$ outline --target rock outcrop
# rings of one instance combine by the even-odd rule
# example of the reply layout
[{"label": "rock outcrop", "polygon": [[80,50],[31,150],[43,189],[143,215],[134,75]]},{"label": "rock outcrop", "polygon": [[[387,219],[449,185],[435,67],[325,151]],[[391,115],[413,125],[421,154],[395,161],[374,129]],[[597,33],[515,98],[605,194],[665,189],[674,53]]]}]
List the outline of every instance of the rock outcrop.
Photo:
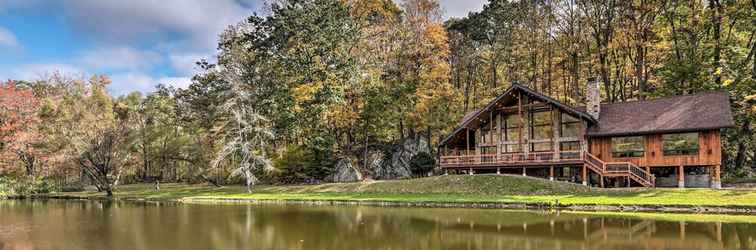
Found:
[{"label": "rock outcrop", "polygon": [[363,176],[361,172],[356,168],[352,165],[352,160],[348,158],[345,158],[338,161],[335,168],[335,172],[333,174],[331,179],[335,182],[343,183],[352,182],[358,182],[363,180]]},{"label": "rock outcrop", "polygon": [[417,155],[422,152],[429,153],[431,152],[426,139],[421,137],[417,137],[415,138],[408,138],[401,141],[397,144],[391,145],[384,150],[373,150],[369,151],[367,159],[368,163],[367,165],[370,171],[372,171],[375,179],[397,179],[410,178],[412,175],[410,164],[411,160]]}]

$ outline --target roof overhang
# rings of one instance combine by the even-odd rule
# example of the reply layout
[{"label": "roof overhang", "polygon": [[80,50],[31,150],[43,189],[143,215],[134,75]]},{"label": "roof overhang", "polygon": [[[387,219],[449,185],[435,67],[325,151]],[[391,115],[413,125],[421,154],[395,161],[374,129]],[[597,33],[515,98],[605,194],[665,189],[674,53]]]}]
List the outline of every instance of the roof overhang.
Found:
[{"label": "roof overhang", "polygon": [[587,113],[574,108],[574,107],[568,105],[560,102],[550,97],[537,92],[525,86],[515,83],[503,93],[490,102],[483,108],[479,110],[468,119],[462,122],[452,133],[448,135],[439,143],[439,147],[446,145],[447,142],[464,129],[468,128],[469,124],[482,114],[486,112],[489,112],[496,107],[496,104],[500,102],[505,97],[511,94],[515,91],[520,91],[528,96],[553,105],[565,112],[590,123],[597,123],[597,120],[592,116]]}]

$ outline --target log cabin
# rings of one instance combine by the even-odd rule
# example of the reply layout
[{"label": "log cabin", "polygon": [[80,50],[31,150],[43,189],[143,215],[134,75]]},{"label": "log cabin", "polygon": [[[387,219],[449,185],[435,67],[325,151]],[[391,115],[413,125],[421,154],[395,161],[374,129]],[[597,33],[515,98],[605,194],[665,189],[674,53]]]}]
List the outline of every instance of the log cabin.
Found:
[{"label": "log cabin", "polygon": [[645,100],[616,103],[601,103],[598,81],[590,81],[587,87],[587,106],[570,106],[522,85],[514,84],[483,108],[469,113],[459,122],[458,127],[439,143],[439,167],[447,174],[519,174],[600,187],[702,187],[721,188],[720,173],[722,158],[721,130],[734,126],[728,93],[717,91]]}]

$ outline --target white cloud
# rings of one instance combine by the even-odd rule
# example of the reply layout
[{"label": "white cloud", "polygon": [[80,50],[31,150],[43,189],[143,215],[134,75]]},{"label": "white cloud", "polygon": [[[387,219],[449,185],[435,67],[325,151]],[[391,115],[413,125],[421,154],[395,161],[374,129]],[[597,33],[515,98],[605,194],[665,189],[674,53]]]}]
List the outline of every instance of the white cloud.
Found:
[{"label": "white cloud", "polygon": [[191,78],[189,77],[164,77],[166,78],[161,78],[157,81],[158,83],[179,88],[187,88],[191,83]]},{"label": "white cloud", "polygon": [[3,47],[14,48],[19,46],[18,41],[15,35],[9,30],[5,28],[0,26],[0,47]]},{"label": "white cloud", "polygon": [[458,18],[467,16],[468,13],[482,10],[482,8],[489,0],[441,0],[441,5],[445,12],[445,17],[456,17]]},{"label": "white cloud", "polygon": [[199,72],[196,63],[202,59],[211,60],[210,54],[198,53],[179,53],[174,53],[169,56],[171,65],[173,69],[182,74],[189,75],[193,75]]},{"label": "white cloud", "polygon": [[139,91],[143,93],[148,93],[154,91],[157,85],[161,84],[178,88],[187,88],[191,83],[191,78],[187,77],[168,77],[154,78],[146,74],[135,72],[128,72],[130,73],[116,74],[111,77],[112,83],[108,88],[110,93],[116,96],[124,95],[134,91]]},{"label": "white cloud", "polygon": [[178,36],[188,41],[190,45],[200,46],[206,49],[211,49],[215,47],[218,34],[229,25],[241,21],[252,12],[249,8],[233,0],[217,0],[213,1],[199,0],[165,0],[161,1],[149,0],[114,1],[90,0],[72,0],[63,5],[67,14],[80,32],[112,42],[117,42],[143,40],[145,36],[152,37]]},{"label": "white cloud", "polygon": [[67,75],[76,76],[82,76],[86,74],[86,71],[76,66],[68,64],[52,63],[48,64],[30,64],[11,69],[4,72],[0,72],[0,79],[27,80],[37,80],[46,78],[46,76],[56,72]]},{"label": "white cloud", "polygon": [[143,70],[150,69],[156,65],[160,64],[163,60],[162,56],[159,53],[151,51],[142,51],[127,47],[118,47],[116,48],[100,48],[88,51],[82,54],[81,58],[77,59],[76,61],[89,68],[100,70]]}]

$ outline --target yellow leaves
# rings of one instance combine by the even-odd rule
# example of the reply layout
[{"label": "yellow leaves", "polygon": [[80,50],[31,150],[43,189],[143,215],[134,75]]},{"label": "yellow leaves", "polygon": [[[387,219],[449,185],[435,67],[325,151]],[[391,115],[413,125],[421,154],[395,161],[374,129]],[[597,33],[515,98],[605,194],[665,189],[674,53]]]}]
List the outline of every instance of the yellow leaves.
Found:
[{"label": "yellow leaves", "polygon": [[313,99],[313,95],[321,88],[321,84],[317,83],[313,83],[311,84],[305,84],[295,87],[293,90],[292,96],[293,96],[295,103],[294,111],[299,112],[303,111],[302,104],[310,101]]},{"label": "yellow leaves", "polygon": [[752,95],[746,96],[745,99],[746,102],[754,100],[756,100],[756,94],[754,94]]},{"label": "yellow leaves", "polygon": [[753,106],[751,110],[752,112],[756,114],[756,106]]},{"label": "yellow leaves", "polygon": [[722,68],[720,67],[719,66],[713,74],[716,76],[720,76],[722,73]]},{"label": "yellow leaves", "polygon": [[[734,80],[730,79],[726,79],[723,83],[724,88],[725,87],[728,87],[732,85],[733,82],[734,84]],[[721,70],[722,69],[718,70],[721,71]]]}]

